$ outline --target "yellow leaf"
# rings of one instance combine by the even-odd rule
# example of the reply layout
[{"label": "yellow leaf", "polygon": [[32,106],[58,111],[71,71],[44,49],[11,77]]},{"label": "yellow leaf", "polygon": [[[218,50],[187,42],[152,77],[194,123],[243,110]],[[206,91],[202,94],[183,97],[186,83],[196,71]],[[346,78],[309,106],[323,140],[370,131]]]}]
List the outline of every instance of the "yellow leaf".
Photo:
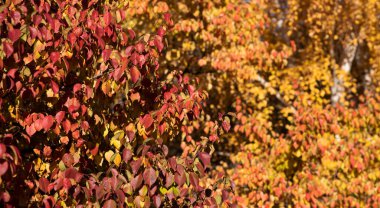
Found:
[{"label": "yellow leaf", "polygon": [[121,146],[121,142],[119,140],[112,138],[110,144],[114,146],[115,148],[119,150]]},{"label": "yellow leaf", "polygon": [[124,136],[124,131],[122,130],[118,130],[114,132],[113,140],[114,139],[115,139],[119,140],[123,138]]},{"label": "yellow leaf", "polygon": [[13,107],[15,106],[10,105],[8,108],[8,110],[12,118],[16,118],[16,116],[13,112],[15,108]]},{"label": "yellow leaf", "polygon": [[119,166],[121,162],[121,157],[119,153],[116,153],[115,157],[113,161],[116,166]]},{"label": "yellow leaf", "polygon": [[302,154],[301,150],[299,148],[297,151],[292,154],[296,156],[296,157],[300,157]]},{"label": "yellow leaf", "polygon": [[72,52],[66,51],[62,53],[62,56],[65,57],[71,58],[73,54]]},{"label": "yellow leaf", "polygon": [[105,159],[110,163],[111,162],[111,158],[114,154],[115,153],[111,150],[109,150],[109,151],[105,153]]},{"label": "yellow leaf", "polygon": [[110,144],[112,145],[119,150],[121,146],[122,140],[124,138],[124,134],[125,135],[123,130],[116,130],[118,131],[114,132],[114,136],[111,139]]},{"label": "yellow leaf", "polygon": [[34,45],[33,53],[33,57],[35,61],[36,60],[41,56],[39,52],[43,50],[44,50],[45,47],[43,43],[42,43],[38,40],[37,40]]},{"label": "yellow leaf", "polygon": [[52,89],[50,87],[46,92],[47,97],[54,97],[54,93]]},{"label": "yellow leaf", "polygon": [[106,137],[108,135],[109,129],[108,131],[109,126],[108,128],[109,125],[107,124],[105,129],[103,133],[103,137]]}]

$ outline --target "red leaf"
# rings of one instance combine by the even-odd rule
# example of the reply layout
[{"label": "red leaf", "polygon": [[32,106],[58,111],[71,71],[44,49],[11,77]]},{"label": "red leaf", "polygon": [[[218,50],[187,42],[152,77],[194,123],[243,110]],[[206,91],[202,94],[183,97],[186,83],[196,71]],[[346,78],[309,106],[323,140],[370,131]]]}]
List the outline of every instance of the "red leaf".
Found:
[{"label": "red leaf", "polygon": [[229,122],[225,121],[223,121],[222,124],[223,129],[227,132],[230,130],[230,126],[231,127]]},{"label": "red leaf", "polygon": [[13,78],[14,80],[16,78],[16,74],[18,70],[16,69],[18,68],[12,68],[14,69],[10,69],[7,74],[8,76]]},{"label": "red leaf", "polygon": [[155,206],[155,207],[159,208],[161,204],[161,197],[157,195],[153,197],[153,203]]},{"label": "red leaf", "polygon": [[60,52],[51,52],[49,58],[50,56],[50,60],[51,60],[53,64],[59,60],[60,58]]},{"label": "red leaf", "polygon": [[9,31],[8,36],[10,40],[14,43],[15,42],[19,39],[21,35],[21,31],[18,29],[13,29]]},{"label": "red leaf", "polygon": [[66,120],[62,122],[62,125],[66,134],[71,130],[71,122],[68,120]]},{"label": "red leaf", "polygon": [[92,149],[90,151],[93,156],[96,156],[94,155],[98,154],[99,148],[99,144],[95,144],[97,145]]},{"label": "red leaf", "polygon": [[131,180],[131,185],[134,191],[135,190],[136,190],[141,186],[143,178],[140,173],[139,175],[138,175],[134,178]]},{"label": "red leaf", "polygon": [[161,27],[160,27],[157,32],[157,36],[158,34],[161,38],[162,37],[164,36],[166,31]]},{"label": "red leaf", "polygon": [[104,49],[102,52],[102,57],[104,61],[107,61],[109,58],[111,54],[112,50],[110,49]]},{"label": "red leaf", "polygon": [[166,128],[166,123],[165,122],[163,123],[162,124],[158,126],[159,131],[161,135],[165,132]]},{"label": "red leaf", "polygon": [[142,53],[144,50],[145,49],[144,45],[145,44],[139,43],[135,45],[135,48],[137,52]]},{"label": "red leaf", "polygon": [[135,47],[129,46],[128,46],[125,51],[127,56],[131,56],[132,52],[134,48]]},{"label": "red leaf", "polygon": [[34,127],[36,131],[39,131],[43,129],[43,120],[45,119],[42,118],[37,119],[34,123]]},{"label": "red leaf", "polygon": [[152,186],[155,182],[157,178],[157,177],[156,173],[154,169],[150,167],[151,168],[146,169],[143,174],[143,177],[146,185],[147,184],[148,186]]},{"label": "red leaf", "polygon": [[48,193],[49,191],[49,183],[48,179],[44,178],[40,178],[39,181],[39,187],[43,192]]},{"label": "red leaf", "polygon": [[135,66],[131,68],[130,71],[132,82],[135,83],[139,80],[140,76],[141,75],[139,69],[138,71],[137,66],[136,68]]},{"label": "red leaf", "polygon": [[108,26],[111,22],[112,18],[111,13],[107,11],[108,12],[105,12],[104,16],[104,20],[105,26]]},{"label": "red leaf", "polygon": [[164,44],[162,42],[162,38],[160,36],[156,36],[156,37],[154,41],[155,46],[156,46],[160,53],[163,49],[164,47]]},{"label": "red leaf", "polygon": [[139,62],[138,58],[139,54],[137,52],[133,52],[130,58],[130,61],[134,64],[132,65],[137,65]]},{"label": "red leaf", "polygon": [[217,135],[210,135],[209,138],[210,141],[213,142],[217,141],[219,138]]},{"label": "red leaf", "polygon": [[52,28],[54,32],[54,33],[58,33],[61,25],[62,24],[58,21],[60,20],[54,19],[52,26]]},{"label": "red leaf", "polygon": [[0,199],[4,201],[5,202],[9,202],[11,197],[9,193],[7,191],[5,192],[1,192],[0,195]]},{"label": "red leaf", "polygon": [[194,173],[192,171],[189,175],[190,183],[196,188],[198,188],[199,184],[199,180],[197,175]]},{"label": "red leaf", "polygon": [[179,173],[176,173],[174,177],[174,179],[176,183],[178,186],[179,187],[181,187],[185,182],[186,178],[185,174],[180,175]]},{"label": "red leaf", "polygon": [[92,98],[94,93],[93,94],[93,90],[90,86],[86,86],[86,95],[87,99]]},{"label": "red leaf", "polygon": [[45,208],[52,208],[50,207],[54,206],[55,202],[54,197],[50,196],[48,197],[43,199],[43,202],[45,206]]},{"label": "red leaf", "polygon": [[116,202],[115,201],[110,199],[111,200],[108,200],[104,203],[103,208],[116,208],[117,206]]},{"label": "red leaf", "polygon": [[209,166],[210,164],[210,158],[211,158],[209,154],[205,152],[201,152],[200,154],[199,152],[199,157],[202,162],[204,165],[205,166]]},{"label": "red leaf", "polygon": [[291,40],[290,42],[293,52],[295,52],[297,48],[296,47],[295,41]]},{"label": "red leaf", "polygon": [[73,93],[75,93],[81,90],[82,88],[82,84],[78,83],[74,85],[73,89]]},{"label": "red leaf", "polygon": [[225,201],[228,199],[229,193],[228,191],[224,189],[222,192],[222,200]]},{"label": "red leaf", "polygon": [[81,105],[81,109],[82,115],[83,117],[86,112],[87,110],[87,107],[85,105]]},{"label": "red leaf", "polygon": [[172,157],[168,160],[169,162],[169,164],[172,169],[176,171],[177,169],[177,162],[175,158],[176,157]]},{"label": "red leaf", "polygon": [[166,13],[164,14],[164,18],[165,22],[169,25],[172,25],[173,23],[171,19],[171,14],[170,13]]},{"label": "red leaf", "polygon": [[74,132],[71,128],[72,132],[72,137],[76,140],[80,138],[80,134],[79,130],[74,130]]},{"label": "red leaf", "polygon": [[114,192],[116,193],[119,203],[123,203],[121,204],[125,203],[125,197],[126,199],[125,194],[122,190],[119,189]]},{"label": "red leaf", "polygon": [[139,55],[138,58],[138,60],[140,68],[142,68],[143,64],[145,63],[146,59],[144,55]]},{"label": "red leaf", "polygon": [[5,53],[7,58],[9,58],[13,52],[14,50],[13,45],[7,42],[3,42],[3,49]]},{"label": "red leaf", "polygon": [[89,128],[89,123],[86,121],[82,121],[81,123],[81,127],[83,131],[87,131]]},{"label": "red leaf", "polygon": [[64,136],[60,138],[60,142],[67,145],[69,141],[69,138],[66,136]]},{"label": "red leaf", "polygon": [[66,178],[64,178],[63,181],[63,187],[67,189],[69,189],[72,185],[70,179]]},{"label": "red leaf", "polygon": [[183,165],[179,164],[177,164],[177,172],[182,175],[185,175],[185,169]]},{"label": "red leaf", "polygon": [[136,35],[134,31],[131,29],[128,30],[130,38],[133,39],[134,39]]},{"label": "red leaf", "polygon": [[43,149],[43,154],[45,157],[49,157],[51,155],[52,151],[51,147],[49,146],[45,146]]},{"label": "red leaf", "polygon": [[69,153],[65,153],[62,158],[62,160],[66,167],[71,167],[74,162],[74,157]]},{"label": "red leaf", "polygon": [[84,141],[81,137],[80,139],[78,139],[75,145],[75,147],[79,148],[83,146],[85,142],[85,139]]},{"label": "red leaf", "polygon": [[2,157],[5,152],[6,154],[6,146],[4,144],[0,143],[0,157]]},{"label": "red leaf", "polygon": [[29,136],[33,136],[36,132],[36,130],[34,126],[34,124],[32,124],[26,127],[26,131]]},{"label": "red leaf", "polygon": [[93,53],[94,52],[90,49],[88,49],[87,55],[87,59],[85,60],[88,60],[92,57]]},{"label": "red leaf", "polygon": [[172,185],[174,181],[174,177],[172,173],[171,174],[170,172],[166,174],[165,184],[165,188],[166,186],[167,188],[171,186]]},{"label": "red leaf", "polygon": [[203,176],[204,174],[204,168],[202,164],[201,163],[197,163],[196,166],[200,174],[200,176]]},{"label": "red leaf", "polygon": [[137,174],[138,171],[140,167],[142,162],[141,158],[135,161],[130,162],[130,165],[132,169],[132,171],[134,175]]},{"label": "red leaf", "polygon": [[153,123],[153,118],[149,115],[151,114],[146,114],[140,122],[141,122],[145,129],[148,129]]},{"label": "red leaf", "polygon": [[81,27],[75,27],[77,28],[73,29],[73,33],[78,37],[81,36],[83,31]]},{"label": "red leaf", "polygon": [[37,14],[33,16],[33,22],[35,26],[37,26],[41,23],[42,19],[43,18],[39,15]]},{"label": "red leaf", "polygon": [[45,116],[43,120],[43,123],[42,124],[45,131],[46,132],[51,129],[52,126],[54,122],[54,120],[53,116],[49,115],[50,116]]},{"label": "red leaf", "polygon": [[126,163],[132,158],[132,154],[131,150],[127,149],[126,147],[123,151],[122,156],[123,159]]},{"label": "red leaf", "polygon": [[54,93],[57,94],[59,91],[59,87],[57,83],[55,81],[51,80],[51,86]]},{"label": "red leaf", "polygon": [[57,124],[60,124],[64,118],[65,116],[65,111],[59,111],[55,116],[55,118],[57,122]]},{"label": "red leaf", "polygon": [[113,74],[113,78],[117,81],[120,80],[120,79],[123,75],[124,74],[124,70],[120,67],[118,68],[116,68]]},{"label": "red leaf", "polygon": [[76,35],[74,33],[70,33],[67,38],[68,38],[68,39],[72,46],[73,45],[74,45],[77,39]]},{"label": "red leaf", "polygon": [[8,170],[8,166],[9,166],[7,161],[2,162],[4,163],[0,163],[0,176],[4,175],[7,171]]},{"label": "red leaf", "polygon": [[65,173],[65,177],[67,178],[74,179],[77,183],[80,182],[81,178],[82,180],[83,174],[79,173],[75,168],[69,168],[67,169],[66,169]]},{"label": "red leaf", "polygon": [[14,22],[14,24],[18,24],[19,23],[21,19],[21,15],[19,11],[12,11],[11,13],[11,17]]},{"label": "red leaf", "polygon": [[78,99],[76,98],[68,98],[65,104],[65,105],[68,109],[71,114],[73,112],[79,110],[80,106],[80,103]]},{"label": "red leaf", "polygon": [[36,28],[29,26],[30,38],[33,39],[37,36],[38,32]]}]

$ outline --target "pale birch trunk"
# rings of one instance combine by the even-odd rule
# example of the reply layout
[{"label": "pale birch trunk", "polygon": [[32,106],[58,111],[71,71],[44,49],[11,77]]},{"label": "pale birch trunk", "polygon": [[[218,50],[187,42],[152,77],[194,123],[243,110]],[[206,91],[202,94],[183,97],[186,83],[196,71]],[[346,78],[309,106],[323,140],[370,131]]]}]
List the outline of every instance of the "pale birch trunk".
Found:
[{"label": "pale birch trunk", "polygon": [[331,103],[333,104],[340,103],[345,91],[344,86],[344,77],[349,75],[351,71],[353,61],[355,57],[356,51],[358,46],[357,42],[353,44],[349,44],[344,47],[343,53],[343,57],[339,68],[333,70],[333,85],[331,89]]}]

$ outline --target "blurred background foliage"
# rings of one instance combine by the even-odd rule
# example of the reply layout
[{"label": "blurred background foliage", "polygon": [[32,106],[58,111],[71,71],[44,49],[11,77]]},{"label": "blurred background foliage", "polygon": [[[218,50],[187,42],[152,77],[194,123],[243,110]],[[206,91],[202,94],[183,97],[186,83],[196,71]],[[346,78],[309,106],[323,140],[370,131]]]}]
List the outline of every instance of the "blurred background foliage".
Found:
[{"label": "blurred background foliage", "polygon": [[183,73],[200,80],[201,88],[207,91],[208,95],[202,120],[190,124],[182,134],[182,146],[183,150],[204,132],[209,133],[214,120],[221,119],[233,130],[216,139],[213,161],[217,171],[223,171],[232,178],[236,185],[234,200],[241,206],[289,206],[374,207],[379,206],[380,194],[379,184],[380,174],[378,168],[380,164],[379,116],[380,18],[380,2],[373,0],[323,0],[319,1],[303,0],[219,0],[145,1],[130,1],[131,26],[139,28],[141,32],[150,30],[158,24],[157,14],[171,13],[174,24],[168,35],[162,63],[162,74],[168,75],[173,68],[180,69]]}]

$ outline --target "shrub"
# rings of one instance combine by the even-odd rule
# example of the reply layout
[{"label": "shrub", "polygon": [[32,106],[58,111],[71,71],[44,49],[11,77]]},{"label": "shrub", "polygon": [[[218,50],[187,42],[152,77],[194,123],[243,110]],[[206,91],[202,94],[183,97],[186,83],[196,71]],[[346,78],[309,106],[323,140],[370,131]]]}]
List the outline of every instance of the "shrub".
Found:
[{"label": "shrub", "polygon": [[124,1],[55,1],[33,0],[29,1],[15,0],[7,1],[0,9],[1,40],[0,81],[0,121],[0,171],[1,181],[0,185],[1,199],[7,207],[34,206],[57,207],[72,206],[94,206],[115,207],[124,205],[140,207],[161,206],[196,206],[222,204],[227,205],[225,191],[216,191],[216,185],[223,182],[224,178],[220,176],[213,187],[207,187],[203,180],[208,178],[207,171],[210,166],[210,145],[207,139],[196,141],[193,152],[181,157],[176,156],[181,147],[169,150],[168,145],[177,139],[182,126],[199,118],[206,93],[196,88],[196,81],[184,76],[176,69],[161,75],[159,59],[165,47],[164,37],[173,23],[168,12],[162,15],[163,25],[158,25],[155,32],[137,37],[135,31],[127,26],[128,3]]}]

